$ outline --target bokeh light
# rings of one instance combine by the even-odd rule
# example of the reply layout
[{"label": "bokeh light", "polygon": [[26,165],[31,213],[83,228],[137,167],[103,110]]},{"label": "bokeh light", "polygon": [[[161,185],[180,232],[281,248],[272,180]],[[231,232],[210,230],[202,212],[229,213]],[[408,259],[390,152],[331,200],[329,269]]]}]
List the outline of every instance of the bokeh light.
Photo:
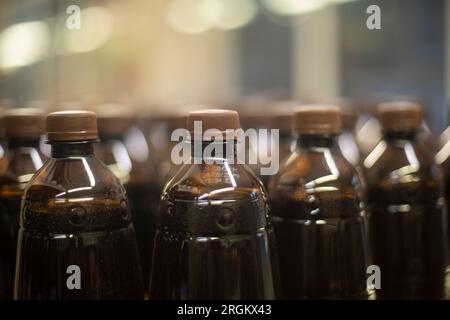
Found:
[{"label": "bokeh light", "polygon": [[218,21],[216,25],[217,28],[227,30],[240,28],[250,23],[255,17],[257,15],[258,9],[257,3],[253,0],[221,0],[223,4],[221,13]]},{"label": "bokeh light", "polygon": [[45,55],[50,43],[50,31],[48,26],[45,22],[39,21],[32,21],[13,25],[4,30],[0,35],[0,67],[5,70],[12,69],[29,65],[41,59]]},{"label": "bokeh light", "polygon": [[223,2],[219,0],[173,0],[168,4],[166,18],[170,26],[176,30],[183,33],[194,34],[200,33],[208,30],[218,23],[218,22],[223,10]]},{"label": "bokeh light", "polygon": [[81,28],[72,30],[66,29],[63,36],[63,46],[60,51],[65,54],[90,52],[101,47],[110,39],[113,29],[114,21],[113,16],[108,9],[101,7],[89,7],[81,11]]},{"label": "bokeh light", "polygon": [[263,5],[270,11],[275,14],[285,16],[290,16],[307,13],[320,9],[330,3],[330,0],[262,0]]}]

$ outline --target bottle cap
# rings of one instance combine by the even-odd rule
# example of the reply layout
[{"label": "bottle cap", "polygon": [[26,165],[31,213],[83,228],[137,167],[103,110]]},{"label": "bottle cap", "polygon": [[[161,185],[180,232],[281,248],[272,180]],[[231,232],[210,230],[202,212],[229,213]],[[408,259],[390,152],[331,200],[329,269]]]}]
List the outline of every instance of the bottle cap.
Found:
[{"label": "bottle cap", "polygon": [[293,132],[300,134],[338,134],[341,130],[341,112],[339,107],[328,105],[305,105],[303,106],[299,106],[294,109],[293,126]]},{"label": "bottle cap", "polygon": [[98,131],[100,136],[120,136],[124,134],[131,126],[133,122],[132,114],[123,110],[113,109],[108,109],[108,105],[103,105],[102,109],[97,114],[97,119]]},{"label": "bottle cap", "polygon": [[240,129],[240,125],[238,112],[232,110],[216,109],[207,109],[203,110],[193,111],[188,114],[187,123],[187,128],[190,132],[193,139],[195,139],[194,133],[195,135],[194,121],[202,121],[202,132],[198,133],[202,135],[202,140],[204,140],[203,137],[205,131],[209,129],[215,129],[222,134],[223,139],[231,138],[236,139],[236,134],[231,134],[228,132],[235,133],[235,130]]},{"label": "bottle cap", "polygon": [[382,103],[377,107],[377,111],[378,117],[385,131],[394,131],[398,132],[405,131],[413,131],[417,130],[420,126],[422,121],[422,109],[419,103],[414,102],[410,101],[394,101]]},{"label": "bottle cap", "polygon": [[49,113],[47,116],[47,136],[49,141],[76,141],[97,140],[98,138],[96,113],[89,111],[72,110],[74,111],[62,111]]},{"label": "bottle cap", "polygon": [[45,116],[43,112],[39,109],[33,108],[17,108],[15,109],[11,109],[5,112],[3,118],[3,124],[5,128],[5,136],[9,138],[35,138],[39,137],[45,133]]}]

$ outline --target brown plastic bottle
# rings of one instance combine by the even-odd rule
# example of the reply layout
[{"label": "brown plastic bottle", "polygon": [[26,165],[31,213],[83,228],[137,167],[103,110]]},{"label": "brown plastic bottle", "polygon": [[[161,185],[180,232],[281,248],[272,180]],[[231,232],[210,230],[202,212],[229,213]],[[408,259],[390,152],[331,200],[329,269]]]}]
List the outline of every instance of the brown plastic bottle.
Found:
[{"label": "brown plastic bottle", "polygon": [[[274,240],[266,200],[266,193],[262,184],[246,165],[238,164],[235,157],[231,162],[224,149],[222,157],[214,153],[215,162],[208,163],[212,158],[193,155],[198,164],[185,164],[166,185],[161,196],[162,200],[157,220],[158,226],[155,241],[153,265],[150,283],[150,299],[274,299],[277,274]],[[203,130],[214,128],[219,130],[223,136],[226,130],[240,128],[237,112],[228,110],[203,110],[191,112],[188,117],[187,126],[192,133],[193,121],[202,121]],[[225,149],[228,144],[235,150],[237,141],[233,139],[221,139],[215,142],[217,147]],[[192,149],[198,142],[203,152],[212,141],[195,140]]]},{"label": "brown plastic bottle", "polygon": [[340,111],[338,107],[318,105],[308,105],[294,108],[293,129],[297,136],[295,151],[284,160],[278,173],[271,179],[269,192],[273,215],[273,223],[276,236],[280,265],[283,299],[342,299],[346,298],[365,299],[370,296],[366,286],[366,270],[370,254],[366,229],[366,219],[362,204],[362,194],[360,180],[355,170],[342,155],[337,143],[337,137],[341,129]]},{"label": "brown plastic bottle", "polygon": [[[436,161],[442,168],[444,177],[444,181],[445,193],[444,193],[447,206],[447,230],[448,246],[447,244],[448,253],[447,257],[448,259],[447,263],[450,263],[450,237],[449,233],[450,227],[450,219],[448,216],[448,205],[450,202],[450,140],[444,143],[442,147],[436,155],[435,157]],[[447,286],[447,299],[450,299],[450,288]],[[449,266],[446,267],[449,268]]]},{"label": "brown plastic bottle", "polygon": [[94,143],[98,140],[96,116],[94,112],[80,111],[51,112],[47,117],[47,138],[52,147],[52,156],[35,175],[25,190],[21,211],[15,283],[15,299],[143,299],[143,289],[140,265],[134,230],[125,190],[113,173],[100,161],[94,155]]},{"label": "brown plastic bottle", "polygon": [[341,107],[342,121],[342,131],[338,138],[338,143],[342,153],[345,158],[355,167],[359,167],[362,156],[361,152],[356,141],[355,132],[358,119],[359,115],[353,106],[348,105],[344,105]]},{"label": "brown plastic bottle", "polygon": [[278,142],[274,139],[270,142],[278,143],[279,159],[280,160],[285,158],[292,153],[293,149],[295,146],[295,140],[292,134],[291,126],[292,120],[292,110],[286,111],[287,112],[282,112],[272,115],[270,119],[271,129],[279,129],[279,140]]},{"label": "brown plastic bottle", "polygon": [[45,120],[44,115],[40,110],[34,109],[19,108],[7,111],[3,117],[3,121],[5,128],[5,134],[7,141],[7,153],[4,159],[5,166],[3,166],[0,175],[0,300],[13,298],[15,264],[16,260],[17,236],[19,225],[19,219],[21,200],[25,187],[34,173],[41,167],[45,160],[45,158],[39,150],[40,137],[45,133]]},{"label": "brown plastic bottle", "polygon": [[172,149],[179,141],[171,141],[171,135],[174,130],[186,127],[186,115],[160,115],[153,118],[151,124],[152,129],[150,137],[153,155],[152,159],[155,170],[155,177],[153,180],[157,184],[158,193],[157,197],[158,199],[166,182],[170,180],[176,173],[180,169],[181,165],[175,164],[171,161],[171,155]]},{"label": "brown plastic bottle", "polygon": [[152,181],[151,172],[147,162],[139,162],[132,158],[124,142],[126,133],[132,128],[132,119],[131,115],[121,112],[100,113],[98,116],[98,125],[100,140],[95,149],[97,157],[114,173],[126,189],[137,239],[143,276],[144,287],[147,288],[149,281],[154,235],[156,230],[156,211],[151,209],[157,207],[155,196],[159,198],[159,193],[152,189]]},{"label": "brown plastic bottle", "polygon": [[445,297],[445,283],[447,259],[447,233],[445,201],[443,199],[443,184],[441,171],[428,151],[418,139],[418,133],[422,118],[422,109],[417,103],[400,101],[380,104],[378,108],[378,115],[384,131],[383,139],[363,161],[368,191],[368,201],[370,217],[369,222],[373,239],[373,263],[379,266],[381,271],[381,289],[377,290],[377,299],[437,299]]}]

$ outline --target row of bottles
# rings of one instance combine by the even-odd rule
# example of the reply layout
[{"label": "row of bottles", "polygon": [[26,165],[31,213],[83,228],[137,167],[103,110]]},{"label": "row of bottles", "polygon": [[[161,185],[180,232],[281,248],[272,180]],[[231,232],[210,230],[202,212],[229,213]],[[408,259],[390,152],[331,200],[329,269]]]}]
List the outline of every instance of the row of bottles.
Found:
[{"label": "row of bottles", "polygon": [[[242,141],[227,132],[241,128],[238,112],[229,110],[202,110],[190,112],[187,118],[178,116],[153,120],[147,143],[129,115],[122,113],[96,113],[85,111],[54,112],[47,116],[47,143],[52,145],[48,160],[42,152],[41,137],[45,130],[45,117],[40,111],[32,109],[9,110],[3,118],[6,142],[5,154],[0,160],[0,299],[27,299],[197,299],[387,299],[446,298],[448,265],[448,222],[444,194],[444,177],[450,177],[450,143],[435,156],[420,138],[422,111],[419,105],[409,102],[397,102],[379,105],[378,117],[383,129],[383,137],[368,155],[359,151],[354,134],[356,115],[351,110],[330,106],[302,106],[293,108],[291,103],[278,107],[268,121],[255,121],[256,117],[243,117],[245,129],[258,122],[258,128],[280,128],[279,142],[271,136],[265,148],[272,143],[279,143],[281,165],[275,176],[258,176],[255,168],[239,163],[236,157]],[[195,138],[190,141],[192,150],[190,164],[172,165],[170,155],[174,142],[170,142],[170,132],[183,126],[193,133],[195,121],[202,121],[203,129],[219,129],[222,139]],[[381,273],[381,288],[367,287],[368,268],[372,265],[378,266]],[[213,146],[223,151],[222,156],[198,157],[194,150],[197,143],[203,151]],[[233,159],[224,156],[229,148],[235,150]],[[261,152],[258,145],[248,152]]]}]

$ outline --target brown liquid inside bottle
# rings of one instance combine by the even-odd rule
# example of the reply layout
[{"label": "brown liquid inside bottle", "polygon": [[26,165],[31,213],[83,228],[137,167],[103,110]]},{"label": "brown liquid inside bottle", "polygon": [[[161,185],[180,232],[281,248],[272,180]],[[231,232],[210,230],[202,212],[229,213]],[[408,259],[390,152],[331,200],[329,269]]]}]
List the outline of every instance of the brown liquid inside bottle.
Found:
[{"label": "brown liquid inside bottle", "polygon": [[[436,157],[437,163],[441,165],[443,172],[444,176],[445,198],[447,206],[447,211],[448,209],[448,205],[450,202],[450,141],[448,141],[437,154]],[[448,263],[450,263],[450,238],[449,234],[450,226],[450,220],[448,216],[448,211],[447,212],[447,233],[448,243],[447,247],[448,251]],[[450,286],[447,284],[447,299],[450,299]]]},{"label": "brown liquid inside bottle", "polygon": [[[52,148],[52,156],[35,176],[25,191],[21,213],[15,286],[15,299],[143,299],[143,291],[141,271],[134,230],[125,190],[113,173],[95,157],[93,145],[97,138],[95,113],[82,111],[69,111],[49,114],[47,121],[48,138]],[[73,271],[75,266],[79,272]]]},{"label": "brown liquid inside bottle", "polygon": [[[162,201],[158,215],[158,227],[155,240],[153,265],[151,277],[150,298],[157,299],[275,299],[277,271],[274,241],[266,200],[266,194],[261,183],[247,166],[229,162],[228,158],[223,157],[212,163],[206,163],[206,158],[201,159],[200,164],[185,164],[166,186],[162,194]],[[220,127],[230,125],[229,129],[235,129],[238,125],[237,112],[223,111],[202,111],[200,118],[204,115],[203,128],[207,127],[211,117],[221,122]],[[235,148],[235,140],[216,142],[218,148],[223,148],[223,156],[226,155],[226,145],[230,143]],[[202,147],[204,151],[208,143],[204,142]]]},{"label": "brown liquid inside bottle", "polygon": [[274,176],[270,183],[270,202],[272,207],[274,228],[277,240],[283,299],[369,299],[369,293],[366,287],[366,270],[370,256],[366,228],[366,220],[361,198],[361,184],[355,169],[347,162],[341,153],[336,140],[340,129],[340,116],[338,107],[307,106],[297,108],[294,115],[294,130],[298,135],[295,151],[284,161],[278,174]]},{"label": "brown liquid inside bottle", "polygon": [[13,299],[14,279],[16,257],[17,237],[19,225],[19,219],[21,200],[25,187],[35,172],[41,167],[45,160],[39,149],[40,136],[44,133],[44,116],[40,111],[29,109],[16,109],[6,113],[4,120],[6,124],[7,152],[4,159],[0,160],[3,163],[0,175],[0,300],[9,299]]},{"label": "brown liquid inside bottle", "polygon": [[447,216],[443,199],[443,184],[441,172],[430,153],[419,141],[417,133],[421,122],[421,112],[418,105],[406,102],[382,104],[379,108],[379,113],[384,129],[384,138],[364,160],[364,167],[368,191],[368,200],[373,250],[373,263],[379,266],[381,271],[381,289],[377,290],[377,299],[440,299],[445,297],[445,285],[447,258]]},{"label": "brown liquid inside bottle", "polygon": [[[156,213],[158,205],[159,191],[154,189],[151,173],[147,158],[141,156],[137,159],[132,157],[125,143],[125,141],[144,152],[147,147],[146,142],[141,140],[144,136],[140,136],[141,132],[133,126],[131,117],[125,114],[118,115],[100,115],[98,119],[100,138],[100,143],[96,145],[96,155],[116,176],[122,183],[126,190],[136,234],[139,251],[143,279],[145,289],[148,290],[153,245],[153,241],[156,229]],[[133,134],[138,136],[134,139]]]}]

